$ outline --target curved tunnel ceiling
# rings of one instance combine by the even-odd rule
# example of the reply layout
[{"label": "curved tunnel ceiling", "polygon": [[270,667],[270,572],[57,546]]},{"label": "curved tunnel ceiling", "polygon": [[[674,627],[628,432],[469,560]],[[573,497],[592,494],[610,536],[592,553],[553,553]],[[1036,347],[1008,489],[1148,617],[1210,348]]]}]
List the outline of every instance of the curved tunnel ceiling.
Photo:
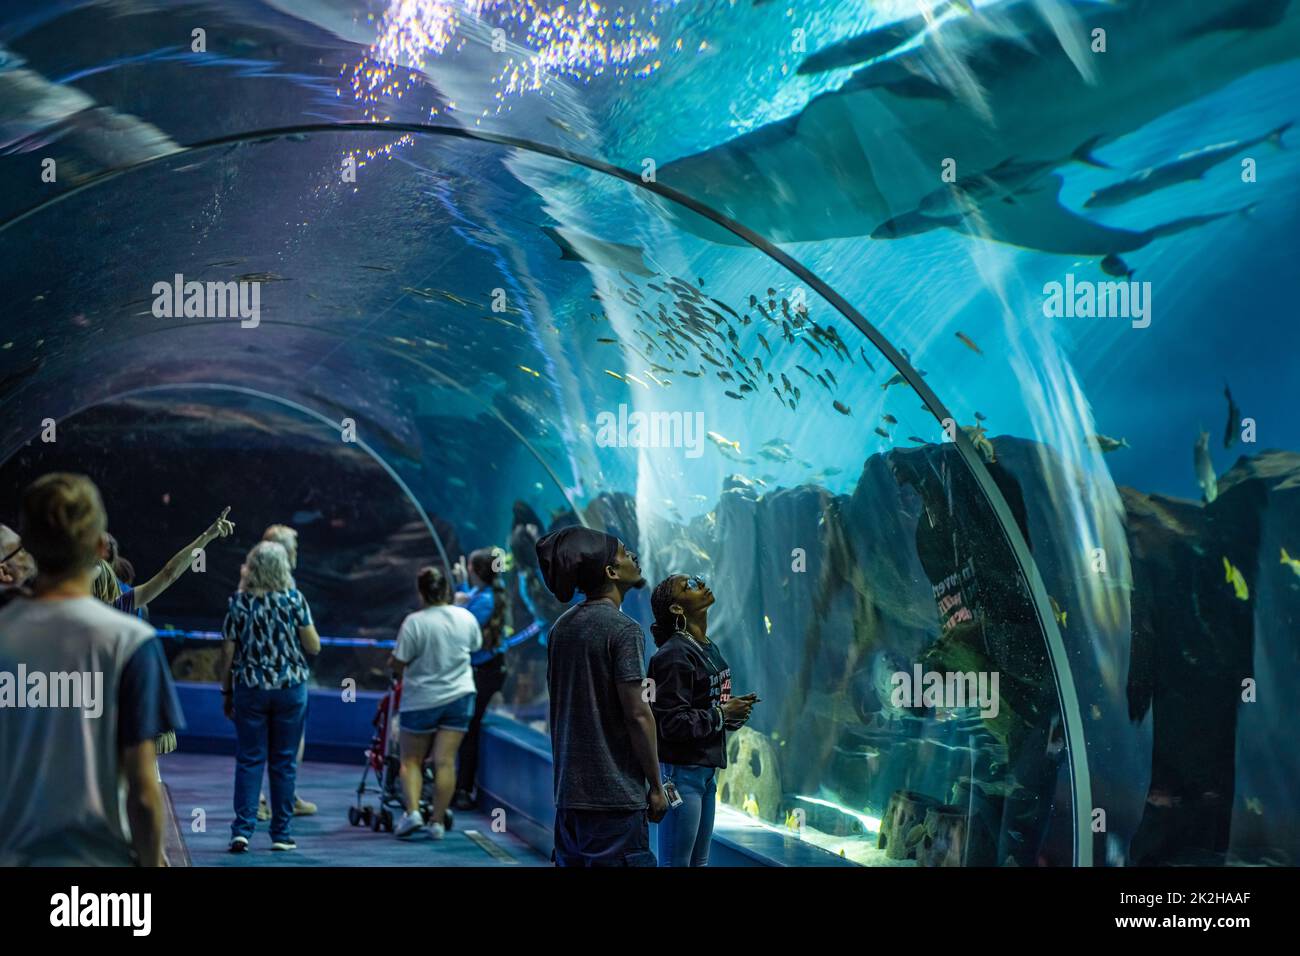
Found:
[{"label": "curved tunnel ceiling", "polygon": [[[325,428],[330,435],[337,434],[339,423],[319,412],[279,395],[244,387],[205,382],[189,382],[179,385],[165,385],[143,386],[97,399],[90,406],[71,410],[60,418],[72,418],[89,408],[135,398],[174,395],[190,397],[214,395],[220,397],[229,395],[252,398],[299,413]],[[392,481],[401,494],[409,501],[435,544],[439,559],[450,577],[453,560],[436,528],[412,491],[382,456],[363,440],[359,439],[354,444],[378,464]],[[15,449],[0,453],[0,462],[6,462]],[[220,414],[219,402],[207,407],[214,414]]]},{"label": "curved tunnel ceiling", "polygon": [[[16,245],[8,259],[32,350],[11,375],[10,401],[50,401],[32,394],[36,380],[51,381],[65,359],[86,375],[85,359],[67,346],[91,342],[104,371],[80,379],[85,396],[68,395],[69,407],[91,403],[95,393],[157,380],[184,382],[211,364],[252,387],[282,388],[319,410],[372,422],[387,453],[411,459],[410,413],[435,404],[444,415],[460,401],[487,409],[523,440],[551,441],[551,459],[566,487],[583,488],[588,463],[562,459],[577,439],[565,404],[581,398],[580,383],[549,381],[550,388],[527,387],[555,376],[569,335],[578,349],[614,344],[592,327],[571,321],[581,302],[600,301],[602,315],[589,310],[583,319],[606,319],[604,305],[644,294],[618,265],[646,278],[652,263],[663,277],[708,270],[714,249],[682,233],[608,173],[666,195],[672,191],[591,160],[601,174],[537,152],[505,154],[488,144],[458,139],[422,157],[417,148],[368,175],[365,211],[354,216],[347,195],[361,189],[329,182],[329,172],[341,151],[327,141],[366,135],[391,138],[391,130],[333,133],[259,132],[105,175],[8,221],[6,228],[41,220],[34,243],[25,230],[6,229],[2,238]],[[257,325],[189,317],[155,318],[155,283],[256,279],[260,298]],[[751,251],[746,264],[761,294],[775,282],[795,296],[826,288],[783,253],[733,223],[730,227],[802,273],[809,290]],[[454,398],[403,395],[399,379],[376,367],[375,350],[426,369]],[[133,251],[128,260],[108,259],[91,243],[77,249],[42,247],[40,237],[74,233],[107,228]],[[945,411],[900,355],[841,299],[833,305],[871,334],[942,419]],[[465,275],[487,273],[453,289],[394,281],[399,276]],[[357,262],[356,247],[382,240],[381,263]],[[119,174],[146,179],[128,191],[98,189]],[[747,309],[744,294],[710,299],[733,312]],[[42,327],[41,314],[72,314],[65,329]],[[317,175],[285,183],[282,169],[316,167]],[[104,289],[138,293],[122,302],[95,302]],[[598,238],[631,232],[645,236],[640,246]],[[261,220],[263,208],[286,220],[270,226]],[[501,373],[502,360],[514,360],[509,386]],[[229,369],[229,349],[240,354],[238,368]],[[57,283],[41,266],[57,262]],[[15,359],[23,355],[17,339],[7,348]],[[345,393],[361,381],[365,396]],[[149,195],[149,209],[133,197]],[[497,164],[515,167],[495,176]]]}]

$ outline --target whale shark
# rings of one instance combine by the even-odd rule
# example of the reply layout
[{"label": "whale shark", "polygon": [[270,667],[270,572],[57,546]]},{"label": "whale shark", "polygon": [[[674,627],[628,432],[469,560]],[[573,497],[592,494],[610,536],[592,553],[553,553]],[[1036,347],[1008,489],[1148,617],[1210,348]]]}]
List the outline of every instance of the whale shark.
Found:
[{"label": "whale shark", "polygon": [[[978,7],[978,15],[946,18],[927,31],[920,43],[852,72],[842,86],[814,97],[799,113],[659,167],[659,181],[705,202],[776,243],[873,235],[909,235],[927,231],[921,204],[946,185],[940,171],[953,162],[960,179],[984,176],[996,182],[998,169],[1062,166],[1074,160],[1081,142],[1094,150],[1264,67],[1300,56],[1300,5],[1287,0],[1118,0],[1112,4],[1063,0],[1008,0]],[[1179,231],[1178,223],[1143,231],[1113,230],[1064,208],[1050,179],[1048,185],[1009,196],[993,188],[973,211],[936,208],[938,228],[967,228],[968,211],[983,219],[978,234],[997,241],[1064,254],[1108,254],[1135,248],[1150,238]],[[714,242],[737,245],[739,238],[696,217],[666,210],[683,228]]]}]

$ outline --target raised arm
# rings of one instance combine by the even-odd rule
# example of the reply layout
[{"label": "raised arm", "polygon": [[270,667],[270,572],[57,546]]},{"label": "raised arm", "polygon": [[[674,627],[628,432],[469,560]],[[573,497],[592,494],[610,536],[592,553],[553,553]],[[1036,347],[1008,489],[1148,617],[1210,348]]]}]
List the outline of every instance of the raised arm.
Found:
[{"label": "raised arm", "polygon": [[235,525],[226,519],[231,508],[227,507],[208,529],[174,555],[160,571],[149,580],[133,590],[133,603],[136,608],[146,606],[180,578],[191,564],[194,550],[201,550],[214,539],[227,536],[233,532]]}]

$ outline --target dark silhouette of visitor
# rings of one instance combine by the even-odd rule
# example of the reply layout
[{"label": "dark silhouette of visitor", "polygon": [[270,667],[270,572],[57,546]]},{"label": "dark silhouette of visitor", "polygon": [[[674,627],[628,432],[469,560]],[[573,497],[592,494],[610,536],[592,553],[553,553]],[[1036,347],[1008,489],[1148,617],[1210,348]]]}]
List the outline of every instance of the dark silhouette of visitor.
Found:
[{"label": "dark silhouette of visitor", "polygon": [[455,795],[453,805],[456,809],[472,809],[477,803],[476,791],[480,726],[492,699],[502,688],[508,675],[503,641],[506,609],[506,591],[500,579],[497,556],[491,549],[483,548],[470,553],[464,572],[467,579],[459,585],[455,598],[456,604],[471,612],[478,622],[482,635],[482,646],[470,657],[476,694],[473,713],[465,739],[461,744]]},{"label": "dark silhouette of visitor", "polygon": [[101,558],[107,553],[107,520],[98,489],[84,476],[54,473],[34,481],[22,494],[21,541],[4,527],[3,575],[13,585],[31,583],[31,592],[14,593],[0,615],[0,660],[46,677],[47,690],[18,708],[8,701],[0,727],[0,866],[162,866],[165,801],[156,765],[155,737],[184,726],[164,652],[153,628],[94,599],[91,592]]},{"label": "dark silhouette of visitor", "polygon": [[563,614],[552,627],[548,643],[548,683],[556,808],[554,862],[559,866],[655,866],[655,858],[649,847],[648,823],[660,821],[669,807],[660,778],[654,718],[645,693],[644,638],[640,626],[619,610],[627,593],[646,585],[636,558],[616,537],[586,528],[568,527],[547,535],[537,542],[538,563],[545,583],[557,599],[568,604],[580,590],[586,599]]},{"label": "dark silhouette of visitor", "polygon": [[673,575],[663,579],[653,592],[651,633],[658,649],[649,662],[649,672],[655,691],[651,704],[658,728],[658,749],[665,783],[671,780],[682,800],[657,824],[659,866],[707,866],[716,804],[717,769],[727,767],[726,732],[743,726],[758,699],[755,694],[732,696],[732,672],[716,643],[708,638],[708,608],[714,604],[715,596],[700,576]]},{"label": "dark silhouette of visitor", "polygon": [[257,796],[265,766],[270,778],[272,849],[289,850],[297,848],[291,834],[299,746],[307,711],[309,669],[306,655],[319,653],[320,641],[306,601],[293,581],[287,551],[278,543],[262,541],[251,549],[241,570],[240,588],[230,599],[224,626],[222,677],[224,711],[236,726],[236,767],[231,852],[245,852],[257,821]]},{"label": "dark silhouette of visitor", "polygon": [[[446,811],[452,800],[456,777],[456,758],[474,712],[476,694],[470,656],[482,646],[480,626],[470,611],[452,604],[452,593],[445,575],[438,567],[427,566],[419,570],[416,584],[422,608],[405,617],[388,667],[402,680],[400,712],[400,778],[406,811],[393,832],[399,838],[409,838],[422,831],[435,840],[445,839]],[[433,796],[427,820],[421,810],[424,765],[431,752],[434,776]]]},{"label": "dark silhouette of visitor", "polygon": [[[299,553],[299,536],[297,530],[287,525],[277,523],[269,526],[264,531],[262,540],[277,543],[284,547],[287,553],[291,572],[297,572]],[[293,810],[295,816],[315,815],[318,811],[317,804],[302,797],[295,793]],[[296,758],[298,765],[303,762],[305,751],[305,736],[308,717],[310,713],[310,697],[307,716],[304,717],[302,738],[299,743]],[[258,820],[269,820],[271,816],[270,809],[264,794],[259,797]],[[309,671],[314,663],[316,653],[308,653],[307,662]]]}]

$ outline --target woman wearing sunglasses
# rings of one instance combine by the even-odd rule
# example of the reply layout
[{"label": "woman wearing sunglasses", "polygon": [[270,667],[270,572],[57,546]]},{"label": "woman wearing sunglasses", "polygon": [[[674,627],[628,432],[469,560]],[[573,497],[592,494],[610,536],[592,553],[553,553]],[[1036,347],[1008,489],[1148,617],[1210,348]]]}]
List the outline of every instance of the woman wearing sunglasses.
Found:
[{"label": "woman wearing sunglasses", "polygon": [[658,649],[649,662],[648,674],[653,682],[652,710],[656,719],[663,783],[672,782],[681,799],[658,824],[658,857],[660,866],[707,866],[714,821],[717,770],[726,766],[726,732],[744,725],[757,698],[753,693],[738,698],[731,695],[731,671],[720,650],[707,636],[707,613],[716,598],[700,576],[671,575],[657,585],[650,600],[654,619],[650,630]]}]

